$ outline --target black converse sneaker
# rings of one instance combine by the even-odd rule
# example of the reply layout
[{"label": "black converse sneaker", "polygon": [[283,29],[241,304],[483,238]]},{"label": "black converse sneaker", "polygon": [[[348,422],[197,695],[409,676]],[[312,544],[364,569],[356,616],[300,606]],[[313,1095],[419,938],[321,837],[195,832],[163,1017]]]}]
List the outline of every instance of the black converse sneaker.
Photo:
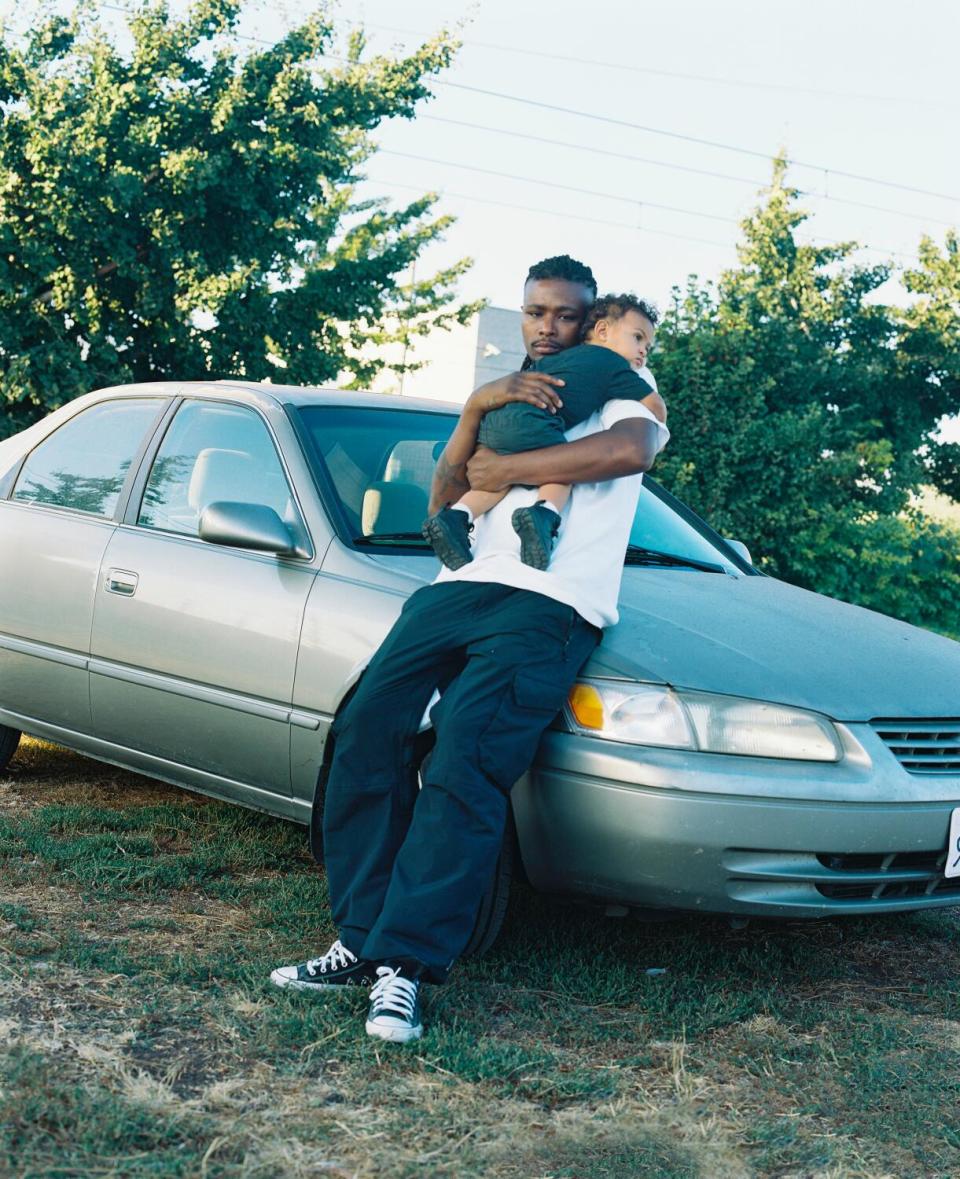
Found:
[{"label": "black converse sneaker", "polygon": [[370,991],[370,1004],[366,1025],[367,1034],[384,1040],[403,1043],[420,1038],[423,1032],[419,998],[421,979],[404,964],[386,964],[376,968],[378,979]]},{"label": "black converse sneaker", "polygon": [[560,524],[560,516],[541,500],[532,506],[516,509],[511,516],[512,527],[521,539],[521,560],[524,564],[540,570],[547,570]]},{"label": "black converse sneaker", "polygon": [[423,535],[429,542],[444,565],[454,571],[473,560],[469,539],[473,526],[467,513],[458,509],[446,507],[424,521],[421,531]]},{"label": "black converse sneaker", "polygon": [[324,955],[294,966],[279,967],[270,974],[271,982],[280,987],[313,992],[341,988],[345,986],[371,986],[375,980],[375,963],[359,959],[337,939]]}]

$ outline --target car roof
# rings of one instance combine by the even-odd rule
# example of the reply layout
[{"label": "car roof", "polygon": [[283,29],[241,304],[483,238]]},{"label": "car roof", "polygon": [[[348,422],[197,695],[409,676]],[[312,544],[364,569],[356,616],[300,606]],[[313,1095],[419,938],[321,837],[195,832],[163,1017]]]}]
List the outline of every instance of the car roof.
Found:
[{"label": "car roof", "polygon": [[349,406],[359,408],[400,408],[412,410],[459,413],[462,408],[460,403],[382,393],[350,391],[327,387],[321,388],[235,380],[217,380],[219,381],[147,382],[101,389],[95,396],[141,396],[148,394],[171,396],[194,396],[235,401],[239,399],[261,404],[265,402],[300,407],[322,405]]}]

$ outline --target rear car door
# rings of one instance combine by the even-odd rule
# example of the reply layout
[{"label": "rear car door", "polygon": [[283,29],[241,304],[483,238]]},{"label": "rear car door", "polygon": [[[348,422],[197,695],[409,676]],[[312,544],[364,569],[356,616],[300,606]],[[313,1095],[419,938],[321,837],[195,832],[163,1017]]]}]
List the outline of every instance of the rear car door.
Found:
[{"label": "rear car door", "polygon": [[198,534],[200,512],[213,501],[263,504],[276,510],[305,549],[310,542],[290,479],[266,418],[253,406],[199,399],[184,401],[175,414],[151,464],[139,508],[117,530],[104,555],[94,615],[91,649],[91,701],[95,734],[160,762],[194,771],[193,780],[251,801],[249,787],[288,796],[292,691],[298,641],[304,606],[316,572],[306,560],[207,543]]},{"label": "rear car door", "polygon": [[87,661],[97,579],[102,557],[116,528],[126,486],[135,473],[141,451],[168,400],[155,397],[116,397],[86,407],[38,443],[23,461],[8,498],[0,500],[0,542],[4,551],[0,563],[0,707],[8,713],[71,731],[88,732],[90,720]]}]

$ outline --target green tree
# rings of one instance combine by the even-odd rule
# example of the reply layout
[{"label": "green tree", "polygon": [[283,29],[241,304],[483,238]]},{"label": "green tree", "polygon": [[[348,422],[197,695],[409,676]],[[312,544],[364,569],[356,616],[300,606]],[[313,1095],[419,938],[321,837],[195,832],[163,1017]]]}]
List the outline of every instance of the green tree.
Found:
[{"label": "green tree", "polygon": [[796,232],[808,217],[785,182],[785,162],[778,159],[768,197],[745,223],[738,266],[725,273],[715,288],[692,281],[676,298],[660,333],[656,370],[670,401],[674,442],[659,464],[662,479],[727,534],[747,540],[764,569],[797,584],[891,613],[914,622],[960,635],[960,537],[949,528],[924,518],[912,505],[921,485],[932,483],[948,493],[958,486],[957,449],[934,438],[942,415],[960,410],[960,364],[958,358],[960,279],[956,234],[947,235],[945,253],[925,239],[917,268],[903,275],[904,286],[919,297],[906,309],[885,305],[877,295],[892,268],[857,264],[854,243],[820,246],[798,242]]},{"label": "green tree", "polygon": [[370,133],[386,118],[409,118],[429,92],[426,81],[449,64],[456,44],[444,33],[405,58],[365,57],[362,33],[338,47],[327,15],[312,15],[270,47],[250,46],[236,32],[243,0],[197,0],[183,19],[173,19],[162,0],[146,0],[129,21],[131,47],[122,53],[105,31],[93,3],[71,19],[45,18],[21,45],[4,36],[0,55],[0,437],[23,427],[46,411],[98,385],[168,378],[228,377],[311,385],[335,382],[344,373],[364,385],[385,365],[370,348],[470,315],[472,307],[454,307],[453,284],[470,262],[404,282],[424,247],[441,236],[451,219],[432,216],[430,194],[398,210],[354,196],[364,163],[376,149]]}]

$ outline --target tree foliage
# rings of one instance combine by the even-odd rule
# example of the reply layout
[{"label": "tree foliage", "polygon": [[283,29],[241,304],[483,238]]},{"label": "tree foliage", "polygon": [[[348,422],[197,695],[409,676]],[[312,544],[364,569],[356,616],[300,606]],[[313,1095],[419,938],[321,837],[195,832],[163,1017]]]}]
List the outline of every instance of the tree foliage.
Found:
[{"label": "tree foliage", "polygon": [[146,0],[129,21],[130,47],[122,52],[110,39],[90,4],[71,19],[42,19],[23,45],[5,36],[0,55],[0,437],[21,428],[51,408],[93,387],[144,379],[220,377],[324,385],[347,375],[365,385],[385,363],[370,348],[471,314],[473,307],[454,308],[453,284],[469,262],[406,283],[403,279],[426,245],[441,236],[450,219],[432,216],[429,194],[398,210],[354,197],[364,163],[375,149],[370,133],[387,118],[409,118],[429,93],[426,80],[449,64],[456,44],[444,33],[407,57],[365,59],[362,34],[338,47],[327,15],[316,13],[269,47],[251,46],[236,33],[243,0],[197,0],[182,19],[173,19],[162,0]]},{"label": "tree foliage", "polygon": [[913,505],[923,484],[956,495],[960,484],[959,447],[935,440],[939,419],[960,409],[960,256],[956,232],[948,232],[943,248],[924,238],[917,266],[900,277],[914,299],[907,309],[884,304],[879,291],[892,273],[889,265],[865,266],[855,261],[855,243],[821,246],[798,242],[797,231],[807,217],[784,180],[785,164],[779,160],[767,198],[745,223],[738,266],[725,273],[716,288],[693,281],[678,293],[658,337],[657,375],[669,397],[674,441],[659,463],[659,477],[728,535],[745,539],[766,570],[798,584],[960,636],[960,538],[956,531],[923,517]]}]

